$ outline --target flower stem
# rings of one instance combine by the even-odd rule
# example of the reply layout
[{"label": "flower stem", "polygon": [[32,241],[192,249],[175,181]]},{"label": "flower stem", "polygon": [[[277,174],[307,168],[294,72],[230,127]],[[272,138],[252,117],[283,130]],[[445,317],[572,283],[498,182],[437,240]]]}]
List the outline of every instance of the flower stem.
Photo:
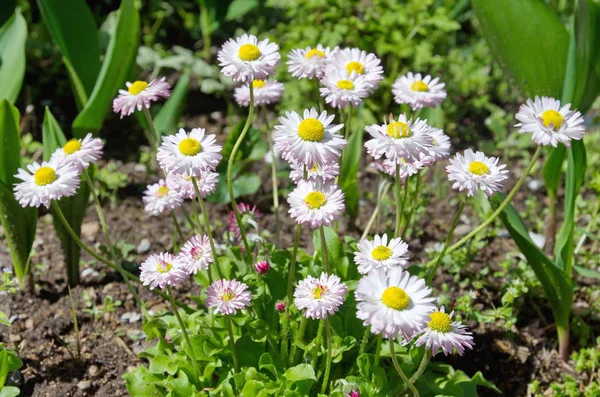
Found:
[{"label": "flower stem", "polygon": [[317,101],[320,114],[322,111],[323,113],[324,107],[323,98],[320,93],[320,84],[318,79],[316,78],[311,79],[313,80],[315,87],[317,97]]},{"label": "flower stem", "polygon": [[412,392],[414,397],[419,397],[419,393],[415,387],[405,374],[401,368],[397,360],[394,347],[394,340],[390,337],[389,342],[390,353],[393,363],[398,373],[407,386]]},{"label": "flower stem", "polygon": [[365,239],[368,235],[373,224],[379,213],[380,208],[382,204],[383,199],[387,196],[391,184],[387,183],[386,184],[381,195],[381,196],[378,197],[378,201],[376,206],[361,237],[360,240]]},{"label": "flower stem", "polygon": [[382,337],[378,335],[377,339],[375,355],[374,360],[374,365],[378,367],[381,352],[382,344]]},{"label": "flower stem", "polygon": [[291,258],[288,276],[287,291],[287,297],[286,314],[287,320],[283,326],[282,354],[284,361],[287,356],[287,351],[288,337],[287,333],[289,324],[291,318],[290,313],[292,302],[292,298],[293,286],[295,274],[295,267],[296,261],[299,245],[302,228],[302,224],[297,224],[294,245]]},{"label": "flower stem", "polygon": [[272,187],[273,205],[273,210],[275,217],[275,248],[279,250],[280,240],[280,224],[279,201],[278,187],[277,168],[277,160],[275,154],[274,146],[270,130],[267,112],[266,107],[263,107],[263,116],[265,125],[268,144],[272,155],[271,170]]},{"label": "flower stem", "polygon": [[175,215],[173,211],[170,211],[170,214],[173,220],[174,227],[175,227],[180,238],[182,245],[185,241],[185,237],[181,229],[176,216]]},{"label": "flower stem", "polygon": [[230,154],[227,171],[227,182],[231,203],[244,247],[246,256],[251,254],[250,247],[246,235],[244,226],[242,223],[242,218],[237,208],[233,187],[233,167],[237,153],[251,125],[254,111],[254,95],[252,82],[249,83],[250,100],[248,117],[242,131],[235,144]]},{"label": "flower stem", "polygon": [[405,193],[402,194],[401,190],[400,165],[396,164],[396,217],[395,233],[394,234],[395,237],[399,237],[404,210],[406,198],[406,186],[408,186],[408,178],[406,179],[405,184]]},{"label": "flower stem", "polygon": [[370,334],[370,327],[366,327],[365,331],[363,335],[359,350],[358,356],[362,355],[365,351],[367,346]]},{"label": "flower stem", "polygon": [[[210,224],[208,215],[205,204],[200,191],[197,183],[197,179],[193,176],[192,181],[198,202],[200,205],[205,224],[205,228],[209,241],[214,260],[219,278],[223,278],[219,261],[213,238],[212,231]],[[209,265],[208,272],[209,278],[209,282],[212,283],[212,277],[211,268]]]},{"label": "flower stem", "polygon": [[232,322],[231,318],[228,314],[227,319],[228,331],[229,335],[230,343],[232,351],[233,360],[234,364],[234,371],[237,372],[239,371],[239,364],[237,352],[233,333]]},{"label": "flower stem", "polygon": [[301,343],[304,336],[308,320],[306,317],[302,316],[299,328],[298,333],[295,337],[295,343],[292,344],[291,348],[291,352],[292,364],[295,364],[296,360],[296,356],[297,344]]},{"label": "flower stem", "polygon": [[321,246],[323,257],[323,263],[324,271],[325,273],[329,273],[329,267],[328,265],[329,261],[327,247],[325,236],[324,227],[322,224],[320,228],[319,227],[320,232],[321,242]]},{"label": "flower stem", "polygon": [[332,343],[331,330],[327,316],[324,321],[325,322],[326,336],[327,341],[326,354],[326,363],[324,376],[322,385],[321,390],[321,394],[325,394],[328,385],[330,373],[332,358]]},{"label": "flower stem", "polygon": [[418,205],[418,198],[420,191],[422,175],[419,171],[416,176],[415,187],[411,200],[410,205],[410,209],[408,214],[406,223],[401,234],[403,241],[405,238],[409,227],[415,210]]},{"label": "flower stem", "polygon": [[431,358],[432,358],[431,349],[426,349],[426,350],[416,373],[410,378],[410,382],[414,385],[424,372],[428,365]]},{"label": "flower stem", "polygon": [[157,142],[159,138],[154,125],[149,109],[144,106],[142,108],[142,112],[147,122],[149,131],[144,128],[144,133],[153,153],[156,153],[157,149]]},{"label": "flower stem", "polygon": [[201,373],[199,365],[192,345],[188,335],[187,328],[180,315],[174,299],[172,288],[169,284],[167,287],[167,291],[171,305],[182,332],[185,342],[186,343],[192,359],[196,380],[198,380]]}]

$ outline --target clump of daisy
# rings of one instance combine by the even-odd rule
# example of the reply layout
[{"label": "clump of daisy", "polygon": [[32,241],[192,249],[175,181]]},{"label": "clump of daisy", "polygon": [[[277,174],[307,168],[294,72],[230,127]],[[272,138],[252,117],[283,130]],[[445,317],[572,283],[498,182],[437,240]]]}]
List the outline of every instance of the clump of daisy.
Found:
[{"label": "clump of daisy", "polygon": [[179,255],[186,267],[187,274],[195,274],[199,271],[207,269],[214,262],[212,250],[207,236],[194,235],[181,248]]},{"label": "clump of daisy", "polygon": [[[179,174],[175,173],[167,174],[167,185],[178,193],[184,199],[195,199],[196,195],[192,179],[187,173]],[[197,178],[197,184],[200,192],[203,198],[209,195],[215,191],[218,182],[219,174],[215,172],[200,172]]]},{"label": "clump of daisy", "polygon": [[67,161],[63,158],[54,157],[48,162],[43,161],[41,165],[35,162],[26,166],[27,170],[19,168],[17,173],[14,177],[22,181],[14,185],[14,193],[16,199],[23,208],[29,206],[38,208],[41,204],[48,209],[52,200],[58,200],[63,197],[67,197],[75,195],[80,183],[80,175],[77,166],[71,161]]},{"label": "clump of daisy", "polygon": [[369,91],[372,87],[367,80],[365,75],[360,75],[355,72],[349,73],[347,71],[330,66],[321,80],[324,87],[320,89],[321,96],[325,97],[325,102],[333,107],[342,109],[349,105],[356,107],[369,95]]},{"label": "clump of daisy", "polygon": [[[274,80],[253,80],[251,84],[253,88],[254,102],[256,106],[272,104],[279,102],[283,96],[284,86],[282,83]],[[250,89],[248,85],[243,85],[236,88],[234,92],[234,97],[237,103],[242,106],[248,107],[250,103]]]},{"label": "clump of daisy", "polygon": [[[259,226],[258,222],[263,216],[262,212],[254,205],[243,203],[237,203],[237,210],[241,217],[243,225],[251,225],[254,229],[258,230]],[[237,222],[234,211],[230,211],[229,216],[229,230],[232,235],[236,241],[241,241],[241,233],[240,228]]]},{"label": "clump of daisy", "polygon": [[444,306],[439,309],[429,314],[429,320],[424,328],[419,334],[415,343],[416,346],[425,345],[426,349],[431,351],[432,356],[435,356],[441,348],[444,355],[452,354],[454,350],[462,356],[466,348],[472,349],[474,344],[473,340],[472,333],[467,330],[465,326],[458,321],[452,321],[454,311],[449,314],[445,313]]},{"label": "clump of daisy", "polygon": [[416,333],[423,329],[426,324],[428,316],[435,308],[434,302],[436,298],[430,297],[432,291],[426,285],[424,280],[410,274],[399,267],[388,269],[376,269],[360,279],[355,294],[357,302],[357,317],[364,321],[364,326],[370,326],[372,333],[381,335],[386,338],[396,338],[399,334],[407,340],[411,339]]},{"label": "clump of daisy", "polygon": [[359,273],[363,274],[367,274],[374,269],[383,269],[385,270],[400,267],[405,268],[408,264],[408,245],[400,238],[393,238],[388,241],[388,237],[386,233],[383,236],[375,235],[373,240],[369,241],[365,239],[361,240],[357,245],[359,251],[354,253],[355,257],[355,262],[358,266]]},{"label": "clump of daisy", "polygon": [[180,129],[176,135],[163,136],[162,143],[157,152],[157,158],[162,169],[167,173],[186,174],[192,177],[199,177],[203,171],[214,171],[216,167],[222,158],[221,151],[222,147],[216,143],[216,139],[214,134],[206,135],[204,128],[194,128],[188,134],[184,129]]},{"label": "clump of daisy", "polygon": [[349,74],[355,73],[363,77],[369,87],[369,94],[376,89],[383,78],[383,69],[381,65],[381,60],[374,54],[365,52],[357,48],[347,48],[334,51],[331,55],[331,65],[338,70],[347,72]]},{"label": "clump of daisy", "polygon": [[176,208],[180,207],[183,203],[183,197],[162,178],[159,182],[148,186],[144,193],[143,202],[145,211],[154,216],[162,213],[166,211],[171,211]]},{"label": "clump of daisy", "polygon": [[422,77],[421,73],[414,74],[408,71],[408,74],[397,79],[391,88],[394,95],[394,100],[399,104],[408,104],[415,111],[425,107],[434,107],[442,103],[447,96],[444,83],[440,83],[438,78],[433,78],[429,75]]},{"label": "clump of daisy", "polygon": [[150,289],[159,288],[164,289],[168,286],[177,286],[188,276],[186,263],[181,258],[165,252],[166,253],[152,254],[140,265],[140,279],[144,286],[149,286]]},{"label": "clump of daisy", "polygon": [[141,111],[143,107],[150,109],[151,103],[163,98],[169,98],[171,94],[171,87],[164,77],[159,80],[153,80],[149,83],[141,80],[126,83],[127,90],[119,90],[119,95],[113,101],[113,112],[120,113],[120,117],[128,116],[136,110]]},{"label": "clump of daisy", "polygon": [[461,191],[466,190],[468,196],[476,196],[479,189],[488,197],[494,194],[504,186],[504,182],[507,178],[508,170],[503,169],[507,166],[498,164],[499,159],[495,157],[486,157],[483,152],[474,152],[468,148],[463,155],[457,153],[454,158],[449,159],[450,163],[446,168],[449,180],[454,181],[453,188]]},{"label": "clump of daisy", "polygon": [[340,124],[332,124],[335,116],[329,115],[324,110],[320,115],[315,108],[304,110],[303,117],[295,112],[286,112],[286,117],[279,117],[280,125],[275,126],[274,138],[276,150],[282,153],[282,157],[287,161],[312,167],[316,164],[329,164],[337,161],[347,142],[342,135],[336,133],[344,127]]},{"label": "clump of daisy", "polygon": [[231,315],[237,313],[237,311],[246,307],[251,306],[251,302],[252,296],[247,285],[236,280],[230,280],[222,279],[214,282],[208,287],[206,304],[208,308],[213,308],[215,313],[219,313],[225,315]]},{"label": "clump of daisy", "polygon": [[329,47],[324,47],[319,43],[316,48],[307,47],[304,49],[293,49],[288,55],[287,66],[288,64],[288,72],[299,79],[309,78],[310,79],[314,78],[321,79],[324,75],[331,51]]},{"label": "clump of daisy", "polygon": [[264,80],[273,74],[280,61],[279,48],[277,44],[273,43],[266,39],[259,42],[256,36],[252,35],[245,34],[235,39],[229,39],[222,47],[218,54],[219,66],[222,67],[221,72],[226,76],[230,77],[235,81],[247,82],[255,80]]},{"label": "clump of daisy", "polygon": [[334,182],[312,181],[300,181],[296,188],[289,194],[288,201],[290,207],[289,212],[292,218],[299,224],[309,225],[312,229],[316,229],[322,226],[329,226],[342,215],[345,208],[344,199],[344,195],[338,186]]},{"label": "clump of daisy", "polygon": [[92,134],[88,133],[84,139],[73,139],[68,141],[63,147],[56,150],[52,156],[73,163],[77,168],[80,171],[87,168],[101,158],[103,153],[103,146],[102,141],[98,138],[93,138]]},{"label": "clump of daisy", "polygon": [[[311,167],[306,167],[307,175],[308,180],[320,180],[324,181],[333,180],[339,175],[340,170],[338,162],[326,164],[321,164],[316,163]],[[299,183],[300,181],[304,179],[304,164],[291,163],[290,166],[291,168],[290,177],[295,183]]]},{"label": "clump of daisy", "polygon": [[346,285],[342,283],[338,276],[322,273],[319,278],[315,278],[309,275],[303,280],[299,282],[294,292],[294,302],[298,310],[304,310],[303,315],[308,318],[324,320],[330,315],[335,314],[343,303],[348,289]]},{"label": "clump of daisy", "polygon": [[519,133],[533,133],[532,138],[537,145],[551,145],[555,148],[560,142],[569,148],[570,140],[581,140],[585,133],[584,119],[580,112],[570,109],[571,105],[569,104],[562,106],[559,100],[547,97],[540,98],[536,96],[534,101],[528,99],[526,103],[520,107],[519,112],[515,115],[519,123],[514,126],[520,127]]}]

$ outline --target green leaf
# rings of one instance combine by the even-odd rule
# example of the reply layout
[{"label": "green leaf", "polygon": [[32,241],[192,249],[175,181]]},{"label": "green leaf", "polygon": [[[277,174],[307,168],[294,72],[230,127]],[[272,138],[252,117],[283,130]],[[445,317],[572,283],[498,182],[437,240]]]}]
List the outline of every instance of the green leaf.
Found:
[{"label": "green leaf", "polygon": [[562,165],[564,161],[566,150],[565,145],[560,145],[554,149],[553,147],[549,148],[549,153],[543,168],[542,173],[545,186],[550,197],[550,199],[556,200],[556,195],[558,190],[558,186],[561,178],[560,177],[562,173]]},{"label": "green leaf", "polygon": [[316,382],[317,380],[314,370],[311,365],[307,364],[300,364],[290,368],[285,372],[284,376],[287,381],[293,382],[297,382],[307,380],[311,380]]},{"label": "green leaf", "polygon": [[[340,266],[341,259],[343,256],[343,247],[336,232],[332,228],[328,227],[324,227],[324,231],[329,262],[330,269],[336,269]],[[313,233],[313,245],[321,251],[322,249],[320,234],[319,230],[315,230]]]},{"label": "green leaf", "polygon": [[575,271],[579,274],[584,277],[598,279],[600,279],[600,272],[582,267],[583,266],[574,265],[573,267]]},{"label": "green leaf", "polygon": [[20,394],[20,390],[16,387],[12,386],[5,386],[0,389],[0,397],[15,397],[19,395]]},{"label": "green leaf", "polygon": [[77,104],[80,109],[85,105],[94,87],[100,68],[100,52],[97,29],[93,14],[84,0],[71,0],[66,7],[63,0],[38,0],[37,2],[44,22],[54,41],[59,48],[67,69]]},{"label": "green leaf", "polygon": [[124,374],[123,377],[125,380],[127,389],[132,397],[139,397],[162,396],[165,394],[155,385],[163,381],[160,377],[149,372],[145,366],[139,366],[135,371]]},{"label": "green leaf", "polygon": [[259,0],[233,0],[229,6],[225,18],[226,21],[229,21],[237,19],[243,16],[255,8],[259,6]]},{"label": "green leaf", "polygon": [[149,366],[149,371],[155,374],[162,374],[166,372],[170,375],[174,375],[177,371],[177,364],[174,359],[168,356],[164,355],[158,355],[151,359]]},{"label": "green leaf", "polygon": [[339,180],[339,184],[345,196],[346,208],[347,213],[354,219],[358,215],[359,201],[358,169],[361,158],[363,134],[363,130],[357,130],[349,138],[347,146],[344,150],[341,163]]},{"label": "green leaf", "polygon": [[482,33],[495,57],[508,73],[512,75],[521,89],[531,97],[544,95],[560,99],[564,80],[569,39],[567,31],[553,11],[543,0],[472,0],[472,5],[481,26]]},{"label": "green leaf", "polygon": [[10,253],[14,270],[21,284],[28,271],[28,260],[34,240],[37,220],[37,209],[31,207],[23,208],[14,197],[13,186],[18,180],[14,177],[20,166],[20,146],[19,111],[5,99],[0,102],[0,221],[4,229],[6,240]]},{"label": "green leaf", "polygon": [[158,137],[159,142],[162,135],[168,135],[176,133],[177,129],[177,123],[181,115],[187,96],[190,82],[191,72],[188,70],[180,77],[173,90],[171,95],[160,110],[154,119],[154,123]]},{"label": "green leaf", "polygon": [[7,375],[11,372],[21,368],[23,364],[21,360],[13,350],[5,349],[0,352],[0,389],[2,389],[6,381]]},{"label": "green leaf", "polygon": [[254,342],[248,335],[244,335],[236,341],[235,344],[238,352],[242,352],[242,354],[239,354],[239,363],[240,367],[248,366],[249,367],[257,367],[261,356],[264,352],[264,343]]},{"label": "green leaf", "polygon": [[17,0],[5,0],[3,5],[0,9],[0,27],[2,27],[9,19],[14,13],[16,8],[17,2]]},{"label": "green leaf", "polygon": [[27,37],[27,25],[25,19],[18,10],[0,29],[0,99],[7,99],[13,104],[18,96],[22,85],[25,73],[25,45]]},{"label": "green leaf", "polygon": [[122,0],[114,33],[111,38],[106,55],[93,90],[86,105],[74,121],[72,126],[75,136],[80,137],[89,132],[96,132],[100,130],[119,88],[124,88],[127,77],[135,62],[139,41],[140,24],[139,13],[135,7],[134,0]]}]

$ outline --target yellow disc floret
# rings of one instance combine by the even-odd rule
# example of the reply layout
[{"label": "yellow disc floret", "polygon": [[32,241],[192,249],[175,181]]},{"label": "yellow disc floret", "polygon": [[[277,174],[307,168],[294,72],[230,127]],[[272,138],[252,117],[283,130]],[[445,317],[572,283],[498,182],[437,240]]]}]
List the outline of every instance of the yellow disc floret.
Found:
[{"label": "yellow disc floret", "polygon": [[470,163],[469,168],[469,172],[476,175],[481,176],[489,173],[489,168],[483,163],[478,161],[474,161]]},{"label": "yellow disc floret", "polygon": [[396,139],[406,138],[412,136],[412,134],[406,123],[398,121],[397,122],[393,122],[387,125],[387,129],[386,131],[389,136]]},{"label": "yellow disc floret", "polygon": [[228,289],[221,295],[221,299],[225,301],[230,301],[234,299],[235,298],[235,294],[229,289]]},{"label": "yellow disc floret", "polygon": [[311,191],[305,198],[305,202],[307,206],[311,209],[318,209],[325,205],[327,201],[326,196],[322,193],[318,191]]},{"label": "yellow disc floret", "polygon": [[185,138],[180,142],[179,146],[179,150],[183,155],[188,156],[193,156],[199,153],[202,149],[202,147],[199,141],[193,138]]},{"label": "yellow disc floret", "polygon": [[44,186],[52,183],[57,180],[57,176],[53,168],[45,166],[40,168],[35,172],[34,177],[35,183],[39,186]]},{"label": "yellow disc floret", "polygon": [[355,72],[358,74],[364,74],[365,72],[365,68],[360,62],[352,61],[353,62],[349,62],[346,66],[346,68],[349,74],[353,73],[351,72]]},{"label": "yellow disc floret", "polygon": [[168,272],[172,269],[173,265],[167,262],[162,261],[158,263],[156,269],[158,272],[162,274]]},{"label": "yellow disc floret", "polygon": [[129,86],[128,91],[131,95],[137,95],[148,87],[149,84],[145,81],[135,81]]},{"label": "yellow disc floret", "polygon": [[312,294],[312,296],[316,299],[322,299],[324,295],[327,291],[327,289],[325,286],[317,285],[317,287],[313,289]]},{"label": "yellow disc floret", "polygon": [[317,119],[313,118],[307,118],[300,123],[298,127],[298,134],[303,140],[307,141],[316,142],[320,142],[324,138],[325,134],[325,128],[321,121]]},{"label": "yellow disc floret", "polygon": [[374,248],[371,253],[372,257],[376,260],[386,260],[390,258],[392,254],[392,250],[389,247],[381,245]]},{"label": "yellow disc floret", "polygon": [[260,58],[261,53],[259,49],[256,45],[252,44],[245,44],[240,47],[238,54],[240,58],[244,61],[254,61]]},{"label": "yellow disc floret", "polygon": [[315,56],[317,56],[320,58],[324,57],[325,55],[325,53],[324,52],[317,49],[312,49],[305,54],[306,59],[310,59]]},{"label": "yellow disc floret", "polygon": [[410,303],[410,299],[406,292],[403,289],[396,286],[392,286],[387,288],[383,293],[381,298],[383,303],[388,307],[397,310],[402,310],[406,308]]},{"label": "yellow disc floret", "polygon": [[354,84],[352,81],[348,80],[339,80],[337,84],[337,87],[344,90],[350,90],[354,89]]},{"label": "yellow disc floret", "polygon": [[452,330],[452,321],[449,315],[445,313],[437,311],[439,312],[434,312],[429,315],[431,320],[427,324],[429,328],[433,330],[438,332],[447,333]]},{"label": "yellow disc floret", "polygon": [[157,190],[157,194],[159,198],[163,198],[165,196],[169,193],[169,189],[165,186],[162,186]]},{"label": "yellow disc floret", "polygon": [[315,162],[313,166],[310,170],[313,172],[318,172],[319,168],[319,167],[318,163]]},{"label": "yellow disc floret", "polygon": [[413,82],[411,85],[411,89],[415,91],[424,92],[428,91],[429,90],[429,86],[424,82],[420,80],[419,81]]},{"label": "yellow disc floret", "polygon": [[557,111],[553,110],[545,110],[541,116],[544,127],[549,127],[551,124],[554,131],[559,130],[561,127],[563,122],[563,118],[562,114]]},{"label": "yellow disc floret", "polygon": [[264,87],[266,83],[266,81],[262,80],[254,80],[252,83],[253,88],[255,89]]},{"label": "yellow disc floret", "polygon": [[76,139],[72,139],[65,144],[63,148],[64,153],[69,155],[74,153],[81,149],[81,143],[80,141]]}]

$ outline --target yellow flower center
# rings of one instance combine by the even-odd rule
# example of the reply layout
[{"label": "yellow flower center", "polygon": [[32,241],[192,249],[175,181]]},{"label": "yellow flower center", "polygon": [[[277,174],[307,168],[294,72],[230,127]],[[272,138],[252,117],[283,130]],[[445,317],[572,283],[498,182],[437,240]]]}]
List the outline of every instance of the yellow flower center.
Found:
[{"label": "yellow flower center", "polygon": [[183,155],[188,156],[193,156],[199,153],[202,149],[202,147],[199,141],[193,138],[185,138],[180,142],[179,146],[179,150]]},{"label": "yellow flower center", "polygon": [[264,87],[266,83],[266,81],[262,80],[254,80],[252,83],[253,88],[255,89]]},{"label": "yellow flower center", "polygon": [[235,294],[229,289],[228,289],[221,295],[221,299],[228,302],[229,301],[233,300],[235,298]]},{"label": "yellow flower center", "polygon": [[397,310],[402,310],[406,308],[410,303],[410,299],[404,290],[395,286],[393,286],[386,289],[383,293],[381,298],[384,304],[388,307]]},{"label": "yellow flower center", "polygon": [[316,142],[320,142],[324,137],[325,133],[325,129],[323,124],[318,119],[312,118],[307,118],[300,123],[298,127],[298,134],[303,140],[307,141]]},{"label": "yellow flower center", "polygon": [[354,89],[354,84],[352,81],[348,80],[341,80],[337,82],[337,87],[344,90],[350,90]]},{"label": "yellow flower center", "polygon": [[74,153],[81,149],[81,143],[80,141],[76,139],[71,139],[73,140],[68,141],[63,148],[64,153],[69,155]]},{"label": "yellow flower center", "polygon": [[365,68],[360,62],[352,61],[353,62],[349,62],[346,66],[346,68],[349,74],[353,73],[351,72],[355,72],[358,74],[364,74],[365,72]]},{"label": "yellow flower center", "polygon": [[381,245],[376,247],[372,250],[372,257],[376,260],[386,260],[390,258],[392,254],[392,250],[389,247]]},{"label": "yellow flower center", "polygon": [[412,136],[412,134],[410,130],[405,123],[399,121],[397,122],[393,122],[387,125],[387,133],[391,138],[397,139],[406,138]]},{"label": "yellow flower center", "polygon": [[429,328],[433,330],[438,332],[447,333],[452,330],[452,321],[449,315],[445,313],[437,311],[439,312],[434,312],[429,315],[431,320],[427,324]]},{"label": "yellow flower center", "polygon": [[424,92],[428,91],[429,90],[429,86],[425,83],[423,81],[419,80],[420,81],[413,82],[411,85],[411,89],[415,91]]},{"label": "yellow flower center", "polygon": [[163,198],[165,196],[169,193],[169,189],[165,186],[160,186],[157,192],[157,194],[159,198]]},{"label": "yellow flower center", "polygon": [[325,53],[324,52],[317,49],[312,49],[305,54],[306,59],[310,59],[315,56],[317,56],[320,58],[324,57],[325,55]]},{"label": "yellow flower center", "polygon": [[238,54],[240,58],[244,61],[254,61],[258,59],[260,57],[261,53],[259,49],[256,45],[252,44],[245,44],[240,47]]},{"label": "yellow flower center", "polygon": [[327,288],[323,286],[319,285],[317,285],[317,286],[312,292],[312,296],[316,299],[322,299],[326,292],[327,292]]},{"label": "yellow flower center", "polygon": [[318,163],[315,162],[313,166],[310,170],[313,172],[318,172],[319,168]]},{"label": "yellow flower center", "polygon": [[156,269],[158,272],[162,274],[168,272],[172,269],[173,266],[170,263],[161,261],[161,262],[158,263]]},{"label": "yellow flower center", "polygon": [[129,86],[128,91],[131,95],[137,95],[141,92],[148,87],[149,84],[145,81],[135,81]]},{"label": "yellow flower center", "polygon": [[57,178],[56,174],[53,168],[49,167],[41,167],[35,172],[34,177],[35,183],[39,186],[44,186],[53,183]]},{"label": "yellow flower center", "polygon": [[322,206],[326,204],[327,200],[324,194],[318,191],[313,191],[309,193],[308,194],[305,199],[305,202],[310,209],[318,209],[322,207]]},{"label": "yellow flower center", "polygon": [[552,126],[553,130],[557,130],[561,128],[563,122],[563,118],[562,114],[554,110],[545,110],[541,117],[543,125],[546,127]]},{"label": "yellow flower center", "polygon": [[470,163],[469,168],[469,172],[476,175],[481,176],[489,173],[489,168],[483,163],[478,161],[474,161]]}]

